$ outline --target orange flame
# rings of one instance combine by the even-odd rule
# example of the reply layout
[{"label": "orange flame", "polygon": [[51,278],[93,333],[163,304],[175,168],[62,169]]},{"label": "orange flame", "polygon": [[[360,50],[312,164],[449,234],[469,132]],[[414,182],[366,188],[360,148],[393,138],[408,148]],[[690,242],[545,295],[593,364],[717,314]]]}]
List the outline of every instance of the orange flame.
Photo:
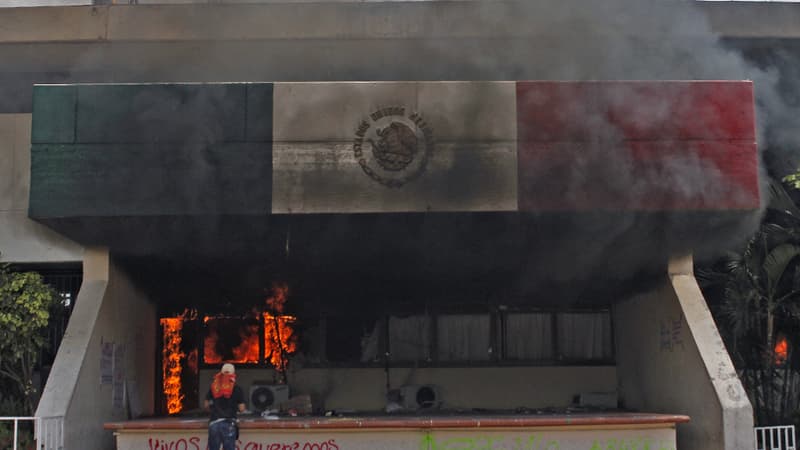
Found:
[{"label": "orange flame", "polygon": [[[215,328],[209,328],[204,339],[203,358],[204,363],[209,364],[217,364],[222,362],[222,356],[216,352],[216,344],[218,340],[218,334]],[[204,319],[204,323],[208,323],[210,319],[207,315]]]},{"label": "orange flame", "polygon": [[176,317],[168,318],[161,318],[160,322],[163,332],[162,365],[162,385],[167,404],[167,413],[172,414],[180,412],[183,407],[183,403],[184,396],[181,391],[181,377],[182,369],[181,360],[188,355],[181,351],[182,334],[183,324],[185,320],[195,320],[197,312],[193,310],[185,310],[182,314]]},{"label": "orange flame", "polygon": [[292,325],[296,319],[295,317],[286,315],[274,316],[268,313],[263,313],[265,327],[264,332],[265,357],[273,367],[280,371],[285,369],[288,362],[286,357],[297,350],[297,340]]},{"label": "orange flame", "polygon": [[296,319],[292,316],[282,314],[288,297],[289,289],[287,283],[277,283],[272,284],[272,295],[265,301],[270,312],[263,313],[264,323],[264,339],[265,357],[276,370],[284,371],[288,363],[288,355],[296,351],[297,347],[297,339],[292,326]]},{"label": "orange flame", "polygon": [[179,317],[177,318],[162,318],[160,322],[163,328],[163,346],[162,355],[163,359],[162,370],[162,375],[163,391],[165,395],[167,404],[167,413],[172,414],[182,411],[182,402],[184,397],[181,392],[181,360],[185,355],[180,349],[182,337],[181,332],[183,325],[183,319]]},{"label": "orange flame", "polygon": [[787,362],[788,356],[789,344],[787,338],[781,334],[778,338],[774,348],[775,360],[775,365],[782,365]]},{"label": "orange flame", "polygon": [[259,359],[258,324],[243,326],[239,331],[242,341],[240,345],[233,349],[234,361],[242,363],[258,363]]},{"label": "orange flame", "polygon": [[282,313],[286,302],[288,298],[289,289],[287,283],[273,283],[272,290],[273,294],[267,298],[266,302],[269,309],[274,313]]},{"label": "orange flame", "polygon": [[240,344],[231,350],[233,358],[225,358],[217,352],[216,345],[219,339],[219,334],[213,322],[226,317],[212,317],[206,316],[203,321],[208,324],[206,337],[204,339],[204,350],[203,361],[207,364],[217,364],[225,362],[240,363],[259,363],[259,353],[258,324],[250,324],[242,326],[239,330]]}]

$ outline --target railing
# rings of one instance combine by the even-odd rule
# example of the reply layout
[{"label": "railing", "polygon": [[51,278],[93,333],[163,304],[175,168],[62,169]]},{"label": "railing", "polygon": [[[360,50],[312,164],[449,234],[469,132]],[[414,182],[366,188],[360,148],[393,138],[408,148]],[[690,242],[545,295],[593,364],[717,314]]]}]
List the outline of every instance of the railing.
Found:
[{"label": "railing", "polygon": [[57,417],[0,417],[0,423],[9,422],[13,422],[13,431],[12,450],[20,450],[19,446],[20,442],[19,426],[20,422],[33,422],[33,437],[36,443],[36,450],[63,450],[63,417]]},{"label": "railing", "polygon": [[34,417],[0,417],[0,423],[13,422],[13,436],[12,445],[11,449],[15,450],[19,450],[19,443],[20,439],[19,426],[20,422],[33,422],[35,431],[36,427],[36,422],[38,422],[38,419]]},{"label": "railing", "polygon": [[754,427],[755,439],[755,450],[796,450],[795,429],[795,425],[788,425],[786,426]]},{"label": "railing", "polygon": [[37,450],[63,450],[64,446],[64,418],[61,416],[54,416],[50,417],[38,417],[36,424],[35,434],[37,445]]}]

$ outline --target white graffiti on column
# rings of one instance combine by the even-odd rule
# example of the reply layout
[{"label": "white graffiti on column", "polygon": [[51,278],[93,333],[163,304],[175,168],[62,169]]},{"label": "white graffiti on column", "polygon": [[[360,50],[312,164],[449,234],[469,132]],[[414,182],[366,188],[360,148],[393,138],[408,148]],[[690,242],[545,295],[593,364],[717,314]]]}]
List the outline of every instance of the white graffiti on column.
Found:
[{"label": "white graffiti on column", "polygon": [[663,318],[659,320],[660,351],[667,351],[671,352],[679,349],[684,350],[683,329],[683,318],[682,314],[680,314],[674,318]]}]

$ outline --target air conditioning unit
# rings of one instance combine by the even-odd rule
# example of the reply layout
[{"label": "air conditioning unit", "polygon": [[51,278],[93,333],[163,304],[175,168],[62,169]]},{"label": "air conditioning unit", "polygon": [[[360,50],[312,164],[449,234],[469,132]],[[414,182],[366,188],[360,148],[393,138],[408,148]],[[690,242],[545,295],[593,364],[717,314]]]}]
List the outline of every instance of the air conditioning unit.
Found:
[{"label": "air conditioning unit", "polygon": [[406,385],[399,388],[400,394],[399,402],[405,409],[416,409],[438,407],[442,401],[439,389],[436,385]]},{"label": "air conditioning unit", "polygon": [[289,399],[289,385],[278,385],[254,383],[251,387],[249,396],[250,406],[252,410],[259,412],[272,409],[278,409],[281,404]]}]

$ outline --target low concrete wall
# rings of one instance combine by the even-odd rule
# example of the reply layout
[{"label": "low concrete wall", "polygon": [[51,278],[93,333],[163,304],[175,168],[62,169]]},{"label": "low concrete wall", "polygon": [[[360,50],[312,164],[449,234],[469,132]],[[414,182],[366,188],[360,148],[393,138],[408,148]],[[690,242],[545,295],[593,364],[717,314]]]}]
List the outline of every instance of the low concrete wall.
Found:
[{"label": "low concrete wall", "polygon": [[[616,368],[612,366],[591,367],[497,367],[475,368],[395,368],[390,370],[390,380],[393,388],[406,384],[436,384],[440,389],[444,409],[469,409],[474,408],[497,409],[563,407],[571,404],[574,396],[582,392],[610,392],[616,389]],[[375,368],[303,369],[290,372],[288,376],[292,395],[309,394],[327,409],[351,409],[363,411],[377,411],[385,408],[386,376],[384,370]],[[274,375],[270,369],[239,369],[237,380],[247,394],[251,385],[257,381],[271,381]],[[215,370],[202,370],[200,376],[201,401],[209,386]]]},{"label": "low concrete wall", "polygon": [[739,380],[692,272],[692,258],[672,259],[669,268],[669,279],[655,289],[617,304],[613,309],[620,392],[625,407],[650,412],[665,412],[690,415],[691,423],[678,427],[678,442],[680,450],[737,450],[754,448],[752,409],[742,385]]},{"label": "low concrete wall", "polygon": [[114,447],[113,436],[102,428],[105,421],[130,419],[135,413],[150,414],[154,412],[155,373],[157,322],[155,306],[139,293],[123,273],[114,265],[106,249],[89,249],[84,260],[84,281],[37,411],[37,417],[64,416],[65,449],[106,449]]},{"label": "low concrete wall", "polygon": [[[309,450],[479,450],[635,450],[676,450],[674,424],[629,425],[551,426],[536,427],[532,426],[508,428],[486,426],[484,422],[472,427],[442,429],[428,423],[423,426],[409,426],[405,428],[383,429],[336,429],[345,419],[334,418],[332,422],[327,424],[327,429],[252,429],[247,422],[243,421],[237,448],[247,450],[288,449]],[[117,450],[168,449],[187,449],[198,450],[207,448],[207,432],[203,429],[162,429],[152,430],[118,430],[117,435]]]},{"label": "low concrete wall", "polygon": [[31,114],[0,114],[0,262],[31,263],[81,261],[83,251],[82,247],[44,226],[29,219],[28,210],[30,179],[30,152]]}]

